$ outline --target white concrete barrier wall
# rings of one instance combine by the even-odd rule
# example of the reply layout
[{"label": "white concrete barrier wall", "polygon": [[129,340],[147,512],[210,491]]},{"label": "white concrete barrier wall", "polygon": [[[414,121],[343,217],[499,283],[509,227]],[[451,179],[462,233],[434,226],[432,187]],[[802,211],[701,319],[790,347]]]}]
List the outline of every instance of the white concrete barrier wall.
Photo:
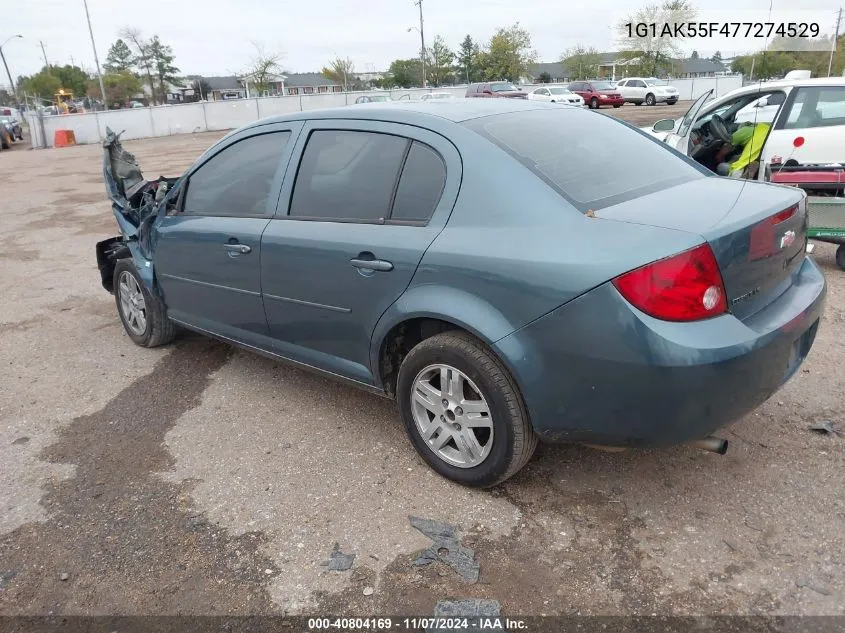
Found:
[{"label": "white concrete barrier wall", "polygon": [[[431,89],[407,89],[350,93],[336,93],[258,98],[129,109],[90,113],[43,117],[44,139],[37,118],[29,114],[27,118],[31,132],[33,147],[53,147],[56,129],[73,129],[77,144],[101,143],[107,126],[116,132],[124,131],[122,139],[133,139],[208,131],[222,131],[236,128],[266,117],[316,109],[341,107],[353,104],[362,95],[388,95],[395,100],[417,99],[429,91],[447,92],[459,98],[465,96],[466,86]],[[682,100],[694,99],[712,88],[717,97],[742,86],[742,76],[671,80],[671,84],[677,87]]]}]

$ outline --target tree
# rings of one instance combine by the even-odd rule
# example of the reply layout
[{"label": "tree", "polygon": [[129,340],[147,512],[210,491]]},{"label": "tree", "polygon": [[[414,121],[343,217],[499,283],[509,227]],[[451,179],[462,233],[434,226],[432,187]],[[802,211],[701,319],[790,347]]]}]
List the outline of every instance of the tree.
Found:
[{"label": "tree", "polygon": [[[136,95],[142,91],[142,81],[128,69],[117,73],[107,73],[103,75],[103,81],[106,92],[106,107],[114,106],[121,107],[125,105]],[[95,80],[90,80],[88,88],[88,96],[94,98],[99,98],[100,94],[99,89],[99,83]]]},{"label": "tree", "polygon": [[262,44],[253,42],[256,52],[252,60],[250,68],[245,76],[248,83],[252,83],[259,97],[268,91],[272,80],[282,72],[281,64],[282,54],[277,52],[268,53]]},{"label": "tree", "polygon": [[539,77],[538,78],[539,82],[544,83],[551,83],[552,79],[551,75],[547,72],[543,71],[545,72],[540,73]]},{"label": "tree", "polygon": [[348,91],[349,83],[355,81],[354,72],[354,62],[348,57],[344,59],[337,55],[328,65],[322,68],[321,72],[323,76],[338,84],[342,84],[344,92]]},{"label": "tree", "polygon": [[698,50],[693,50],[690,55],[689,59],[694,60],[700,59],[699,58],[699,53],[696,51]]},{"label": "tree", "polygon": [[149,53],[160,91],[161,99],[162,103],[166,103],[170,85],[181,86],[182,81],[178,74],[180,69],[173,65],[174,57],[173,52],[171,47],[162,43],[157,35],[154,35],[149,44]]},{"label": "tree", "polygon": [[561,61],[563,66],[569,73],[571,78],[580,79],[596,78],[599,74],[599,69],[601,61],[601,54],[593,47],[586,47],[580,44],[578,44],[563,53]]},{"label": "tree", "polygon": [[118,38],[110,47],[103,68],[106,73],[111,73],[115,74],[131,70],[135,64],[135,57],[129,47],[123,39]]},{"label": "tree", "polygon": [[529,32],[517,23],[508,28],[499,28],[491,38],[484,59],[485,80],[508,80],[514,82],[520,81],[522,77],[526,76],[529,66],[536,61],[537,54],[531,47],[531,38]]},{"label": "tree", "polygon": [[129,41],[130,45],[134,48],[134,54],[135,66],[146,78],[150,91],[152,104],[156,104],[156,95],[155,84],[153,78],[153,73],[155,66],[150,51],[150,43],[142,37],[140,30],[131,28],[125,28],[121,33],[122,37]]},{"label": "tree", "polygon": [[0,88],[0,105],[9,105],[13,104],[16,100],[14,96],[7,90],[3,88]]},{"label": "tree", "polygon": [[711,61],[717,63],[721,63],[722,61],[722,56],[720,51],[716,51],[711,57]]},{"label": "tree", "polygon": [[421,59],[413,58],[404,60],[398,59],[393,61],[388,70],[388,76],[386,80],[388,87],[397,86],[408,88],[418,85],[421,74]]},{"label": "tree", "polygon": [[55,100],[55,96],[62,87],[61,81],[45,67],[38,73],[32,76],[19,78],[18,85],[20,90],[29,94],[38,96],[40,99],[52,102]]},{"label": "tree", "polygon": [[436,35],[432,45],[427,51],[426,57],[428,80],[434,87],[447,83],[452,83],[452,65],[456,55],[451,50],[442,36]]},{"label": "tree", "polygon": [[194,101],[198,101],[207,100],[211,87],[209,83],[204,78],[200,77],[195,79],[191,82],[191,87],[194,91],[194,97],[187,100]]},{"label": "tree", "polygon": [[90,77],[85,71],[78,67],[70,65],[58,66],[54,65],[50,67],[52,74],[58,78],[63,89],[81,97],[86,94],[88,84]]},{"label": "tree", "polygon": [[[698,11],[686,0],[666,0],[661,4],[650,4],[622,19],[616,26],[619,46],[622,52],[621,58],[629,60],[637,60],[642,73],[654,76],[667,67],[673,57],[680,57],[682,53],[680,38],[662,37],[660,25],[668,25],[693,22]],[[647,26],[653,23],[659,26],[653,30]]]},{"label": "tree", "polygon": [[474,41],[470,35],[466,35],[459,48],[456,58],[455,74],[463,79],[468,83],[478,82],[483,79],[482,53],[478,44]]}]

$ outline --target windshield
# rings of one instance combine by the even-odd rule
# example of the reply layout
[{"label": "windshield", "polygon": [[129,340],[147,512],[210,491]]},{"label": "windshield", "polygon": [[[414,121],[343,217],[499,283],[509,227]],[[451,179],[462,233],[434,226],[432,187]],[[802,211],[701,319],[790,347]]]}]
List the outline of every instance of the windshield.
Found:
[{"label": "windshield", "polygon": [[531,110],[474,119],[463,124],[508,153],[548,184],[582,212],[600,209],[705,176],[701,171],[650,138],[611,117],[589,115],[576,108],[563,108],[554,110]]},{"label": "windshield", "polygon": [[551,94],[567,94],[571,92],[569,90],[565,88],[560,87],[558,88],[553,88],[549,89]]},{"label": "windshield", "polygon": [[370,97],[371,100],[375,102],[385,102],[390,100],[390,98],[386,95],[376,95],[378,96],[374,96]]},{"label": "windshield", "polygon": [[518,88],[513,85],[513,84],[505,82],[491,84],[491,92],[518,91]]},{"label": "windshield", "polygon": [[606,90],[612,90],[613,86],[608,82],[593,82],[592,85],[593,89],[597,91]]}]

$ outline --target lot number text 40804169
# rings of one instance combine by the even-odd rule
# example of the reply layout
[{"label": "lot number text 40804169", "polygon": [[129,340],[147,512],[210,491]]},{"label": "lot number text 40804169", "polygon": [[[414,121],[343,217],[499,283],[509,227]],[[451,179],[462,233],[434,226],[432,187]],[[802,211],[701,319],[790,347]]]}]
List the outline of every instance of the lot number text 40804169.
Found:
[{"label": "lot number text 40804169", "polygon": [[309,618],[307,623],[309,631],[354,631],[363,630],[384,631],[393,630],[398,631],[445,630],[464,631],[518,631],[527,629],[527,624],[524,620],[498,617],[477,617],[425,617],[403,618],[374,617],[364,618]]},{"label": "lot number text 40804169", "polygon": [[628,38],[669,38],[686,39],[719,37],[738,38],[769,38],[773,37],[790,38],[817,38],[821,31],[819,24],[814,22],[629,22],[623,25]]}]

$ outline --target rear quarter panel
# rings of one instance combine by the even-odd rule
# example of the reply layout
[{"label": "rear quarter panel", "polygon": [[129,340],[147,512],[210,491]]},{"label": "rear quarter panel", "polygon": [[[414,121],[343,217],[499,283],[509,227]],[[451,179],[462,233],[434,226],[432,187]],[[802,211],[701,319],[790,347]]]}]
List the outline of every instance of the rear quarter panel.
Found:
[{"label": "rear quarter panel", "polygon": [[463,327],[490,344],[615,276],[643,264],[692,247],[704,241],[700,236],[680,231],[586,217],[540,179],[498,147],[463,127],[454,131],[450,137],[463,157],[463,183],[448,224],[429,247],[404,295],[386,311],[375,329],[370,359],[375,368],[382,339],[391,328],[402,321],[418,317],[439,318]]}]

